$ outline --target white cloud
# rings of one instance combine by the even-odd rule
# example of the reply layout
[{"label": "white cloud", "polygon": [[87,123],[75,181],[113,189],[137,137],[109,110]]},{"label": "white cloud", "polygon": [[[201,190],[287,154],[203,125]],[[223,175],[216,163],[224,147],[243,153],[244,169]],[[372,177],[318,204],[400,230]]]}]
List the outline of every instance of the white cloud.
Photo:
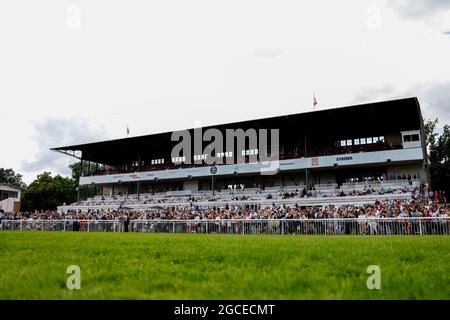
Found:
[{"label": "white cloud", "polygon": [[34,143],[38,146],[38,151],[33,158],[22,163],[22,169],[26,172],[38,172],[46,170],[66,175],[70,175],[69,164],[74,162],[74,159],[60,154],[50,150],[51,148],[95,141],[104,139],[106,137],[104,128],[93,128],[87,119],[79,118],[49,118],[34,123]]},{"label": "white cloud", "polygon": [[418,83],[404,90],[396,90],[393,85],[387,85],[380,87],[363,89],[358,93],[356,97],[352,102],[355,103],[363,103],[393,99],[397,99],[409,97],[417,97],[421,106],[422,113],[425,120],[439,118],[439,128],[446,124],[450,124],[450,79],[449,81],[433,82],[424,82]]},{"label": "white cloud", "polygon": [[450,1],[446,0],[388,0],[388,6],[392,8],[399,14],[403,17],[410,18],[420,18],[432,16],[440,12],[450,9]]},{"label": "white cloud", "polygon": [[363,103],[368,103],[381,99],[385,99],[394,95],[395,89],[393,85],[391,84],[386,84],[380,87],[368,88],[362,88],[357,92],[355,97],[352,101],[352,103],[358,104]]}]

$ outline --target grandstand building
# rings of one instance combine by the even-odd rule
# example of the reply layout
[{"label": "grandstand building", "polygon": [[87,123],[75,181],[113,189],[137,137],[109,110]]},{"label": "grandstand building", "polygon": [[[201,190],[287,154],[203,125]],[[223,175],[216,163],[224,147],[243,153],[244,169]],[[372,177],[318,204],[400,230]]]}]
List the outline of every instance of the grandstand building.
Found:
[{"label": "grandstand building", "polygon": [[[232,150],[227,150],[214,154],[215,159],[227,159],[226,163],[215,165],[205,163],[205,154],[196,154],[193,146],[188,160],[184,154],[173,158],[172,150],[179,141],[172,141],[170,132],[55,148],[51,150],[75,157],[81,161],[82,172],[79,184],[79,203],[94,204],[93,199],[102,200],[105,205],[105,199],[134,199],[134,204],[145,204],[145,200],[156,196],[179,197],[215,193],[225,201],[233,200],[224,196],[249,190],[255,193],[265,194],[285,190],[295,190],[320,197],[344,195],[350,191],[371,189],[387,193],[397,189],[428,184],[429,176],[426,166],[426,148],[422,115],[417,98],[403,99],[329,109],[204,127],[203,132],[213,127],[223,133],[228,129],[279,129],[279,161],[273,174],[261,174],[260,150],[246,143],[240,150],[236,145]],[[244,156],[244,161],[236,161],[238,155]],[[203,142],[202,151],[210,142]],[[195,129],[189,129],[193,136]]]}]

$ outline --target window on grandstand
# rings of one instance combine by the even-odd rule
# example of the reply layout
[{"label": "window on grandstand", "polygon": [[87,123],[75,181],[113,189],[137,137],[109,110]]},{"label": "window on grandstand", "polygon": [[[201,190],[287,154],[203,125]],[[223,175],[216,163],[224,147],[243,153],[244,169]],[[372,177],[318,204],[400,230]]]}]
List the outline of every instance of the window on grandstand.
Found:
[{"label": "window on grandstand", "polygon": [[404,142],[415,142],[420,141],[420,139],[419,134],[413,134],[411,135],[404,135],[403,140],[404,138]]},{"label": "window on grandstand", "polygon": [[186,157],[184,156],[182,157],[174,157],[172,158],[172,162],[178,164],[186,161]]},{"label": "window on grandstand", "polygon": [[[216,154],[216,158],[228,158],[232,157],[232,152],[220,152]],[[200,154],[200,158],[196,158],[196,156],[194,156],[194,160],[200,160],[201,156]],[[197,157],[199,157],[198,155]]]},{"label": "window on grandstand", "polygon": [[5,199],[12,198],[18,198],[18,192],[10,191],[4,191],[0,190],[0,201],[1,201]]},{"label": "window on grandstand", "polygon": [[[200,155],[194,155],[194,161],[206,160],[208,158],[208,154],[204,154]],[[219,156],[219,153],[218,154]]]},{"label": "window on grandstand", "polygon": [[336,146],[338,147],[342,147],[355,145],[360,145],[376,143],[385,141],[384,136],[374,136],[376,137],[360,138],[354,139],[342,140],[336,141]]},{"label": "window on grandstand", "polygon": [[162,164],[164,163],[164,159],[152,159],[151,162],[152,165]]},{"label": "window on grandstand", "polygon": [[258,155],[258,149],[250,149],[248,150],[242,150],[241,153],[242,156],[254,155]]}]

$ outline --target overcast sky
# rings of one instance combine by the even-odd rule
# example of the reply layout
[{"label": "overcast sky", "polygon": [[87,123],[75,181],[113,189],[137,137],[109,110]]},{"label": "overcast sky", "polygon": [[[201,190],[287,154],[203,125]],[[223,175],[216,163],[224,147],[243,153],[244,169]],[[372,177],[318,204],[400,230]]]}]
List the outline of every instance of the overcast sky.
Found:
[{"label": "overcast sky", "polygon": [[0,124],[1,134],[0,167],[12,168],[23,175],[28,184],[43,170],[67,175],[71,158],[49,151],[50,147],[124,137],[128,123],[132,136],[191,127],[200,123],[205,125],[307,111],[312,110],[312,97],[315,92],[320,109],[412,96],[418,96],[425,118],[439,117],[441,124],[450,123],[450,0],[370,0],[325,1],[249,0],[166,0],[162,1],[100,0],[6,0],[0,2]]}]

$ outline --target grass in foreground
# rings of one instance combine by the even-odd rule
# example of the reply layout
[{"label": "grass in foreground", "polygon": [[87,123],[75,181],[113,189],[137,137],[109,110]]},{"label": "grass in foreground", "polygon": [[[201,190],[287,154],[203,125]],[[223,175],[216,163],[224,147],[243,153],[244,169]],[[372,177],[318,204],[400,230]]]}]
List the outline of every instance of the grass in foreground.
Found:
[{"label": "grass in foreground", "polygon": [[[450,299],[449,267],[450,263],[450,238],[435,236],[418,237],[408,236],[376,236],[372,237],[342,236],[280,236],[165,234],[85,233],[0,231],[0,299]],[[81,290],[69,290],[66,286],[67,277],[66,270],[69,265],[78,265],[81,269]],[[381,269],[381,290],[368,290],[366,284],[369,276],[366,272],[369,265],[379,265]]]}]

